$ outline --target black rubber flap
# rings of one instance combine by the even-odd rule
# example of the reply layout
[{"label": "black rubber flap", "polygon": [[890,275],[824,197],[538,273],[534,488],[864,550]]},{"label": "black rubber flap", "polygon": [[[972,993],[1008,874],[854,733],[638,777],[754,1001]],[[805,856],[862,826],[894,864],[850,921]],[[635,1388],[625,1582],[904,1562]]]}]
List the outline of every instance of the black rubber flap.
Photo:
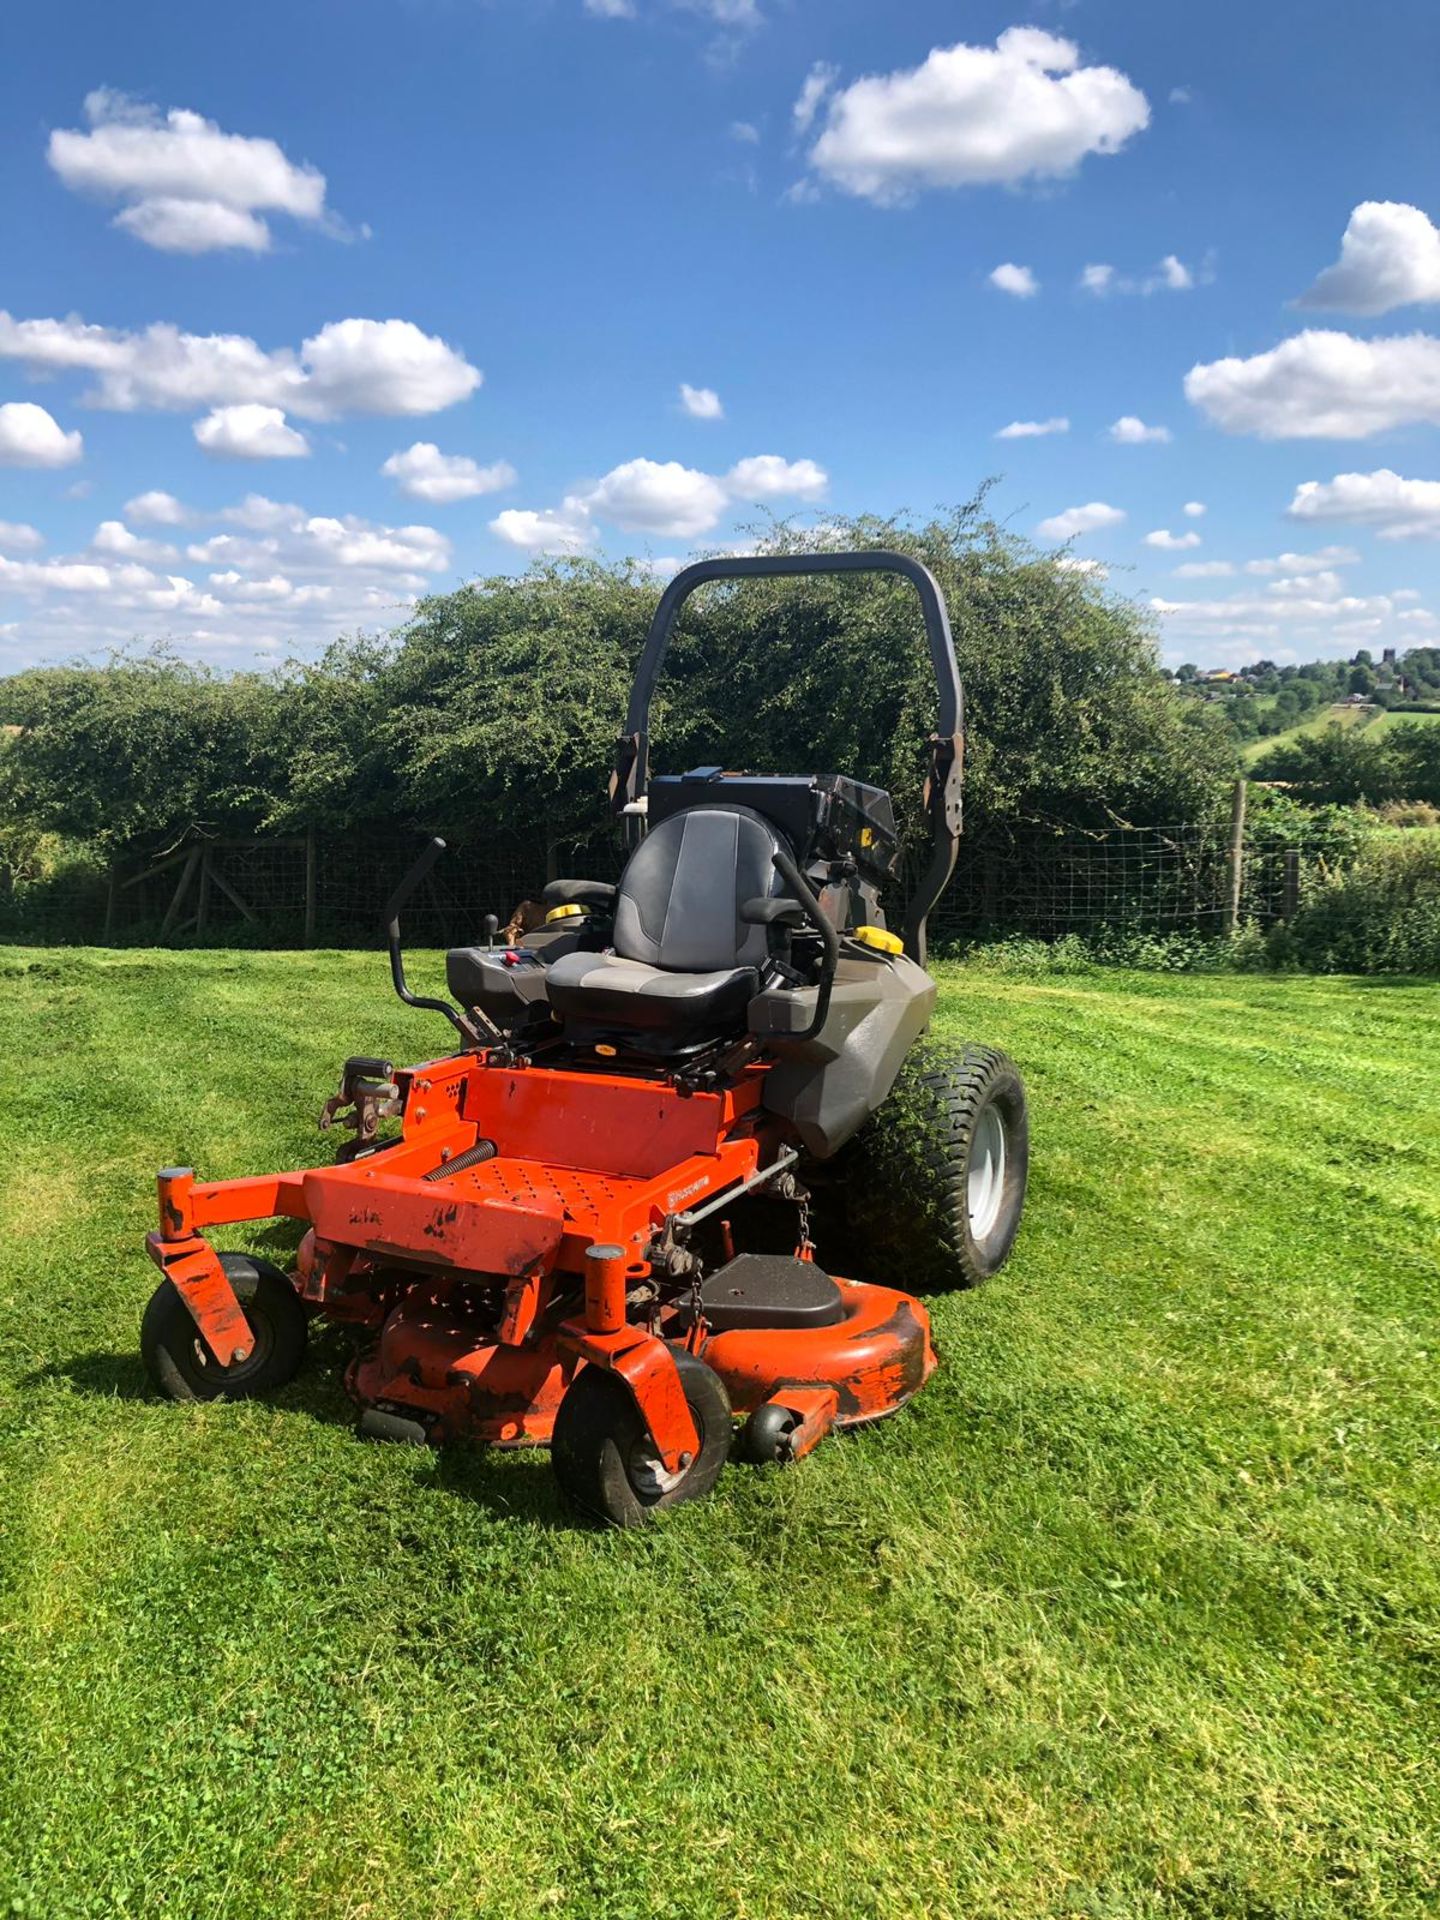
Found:
[{"label": "black rubber flap", "polygon": [[838,1285],[816,1264],[781,1255],[741,1254],[706,1279],[701,1290],[702,1311],[714,1332],[772,1327],[778,1329],[817,1328],[833,1325],[843,1318],[843,1303]]}]

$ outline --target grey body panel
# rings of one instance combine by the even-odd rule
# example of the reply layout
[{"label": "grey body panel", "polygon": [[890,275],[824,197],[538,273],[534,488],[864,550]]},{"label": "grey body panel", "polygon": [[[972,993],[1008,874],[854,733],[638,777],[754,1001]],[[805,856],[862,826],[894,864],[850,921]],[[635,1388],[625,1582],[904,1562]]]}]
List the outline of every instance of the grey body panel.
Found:
[{"label": "grey body panel", "polygon": [[766,1078],[763,1105],[789,1125],[805,1150],[820,1160],[833,1156],[886,1098],[910,1047],[928,1023],[936,998],[936,985],[920,967],[904,956],[864,958],[843,952],[824,1026],[811,1040],[787,1040],[786,1034],[802,1032],[815,1013],[816,988],[771,988],[752,999],[747,1016],[750,1031],[762,1037],[776,1061]]}]

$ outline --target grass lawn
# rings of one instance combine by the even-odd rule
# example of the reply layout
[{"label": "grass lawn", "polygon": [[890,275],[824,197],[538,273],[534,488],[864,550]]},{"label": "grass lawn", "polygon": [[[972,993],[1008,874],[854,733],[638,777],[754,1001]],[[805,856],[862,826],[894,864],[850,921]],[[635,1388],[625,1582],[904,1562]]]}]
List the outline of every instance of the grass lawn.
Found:
[{"label": "grass lawn", "polygon": [[147,1397],[136,1352],[154,1166],[188,1162],[212,1178],[323,1158],[311,1122],[348,1051],[441,1051],[447,1029],[397,1005],[373,956],[0,950],[4,1147],[0,1243],[0,1914],[407,1920],[751,1916],[952,1916],[973,1919],[1421,1915],[1440,1901],[1440,1003],[1433,985],[1340,979],[945,973],[940,1025],[1009,1047],[1030,1081],[1035,1139],[1030,1211],[1013,1263],[988,1290],[934,1303],[942,1369],[912,1409],[785,1472],[728,1468],[716,1495],[637,1535],[583,1533],[564,1524],[544,1455],[430,1454],[355,1441],[331,1343],[275,1405],[176,1407]]}]

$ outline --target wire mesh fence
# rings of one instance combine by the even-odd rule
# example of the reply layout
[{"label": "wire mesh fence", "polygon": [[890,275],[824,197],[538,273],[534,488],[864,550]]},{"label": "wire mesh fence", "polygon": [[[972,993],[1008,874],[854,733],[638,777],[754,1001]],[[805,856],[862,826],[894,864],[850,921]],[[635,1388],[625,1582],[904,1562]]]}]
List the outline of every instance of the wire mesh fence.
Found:
[{"label": "wire mesh fence", "polygon": [[[1236,895],[1232,833],[1225,822],[1096,828],[1032,822],[983,825],[962,840],[954,876],[929,920],[933,944],[1017,934],[1047,939],[1106,931],[1220,933],[1237,920],[1267,926],[1293,912],[1310,860],[1296,849],[1257,844],[1242,847]],[[379,940],[383,905],[423,842],[421,835],[310,835],[268,839],[196,841],[157,855],[136,855],[109,870],[84,869],[12,895],[0,929],[12,941],[225,946],[373,945]],[[518,824],[453,844],[406,910],[407,939],[417,945],[457,945],[479,939],[489,912],[504,925],[521,902],[536,899],[547,879],[563,875],[615,880],[625,860],[619,831],[607,822],[585,840],[557,844]],[[895,921],[909,889],[903,874],[886,902]]]}]

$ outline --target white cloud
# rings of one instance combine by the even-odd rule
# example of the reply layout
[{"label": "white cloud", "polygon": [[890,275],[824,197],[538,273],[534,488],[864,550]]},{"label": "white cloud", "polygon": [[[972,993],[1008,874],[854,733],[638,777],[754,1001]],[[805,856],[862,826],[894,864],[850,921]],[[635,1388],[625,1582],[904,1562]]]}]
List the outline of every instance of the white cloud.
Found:
[{"label": "white cloud", "polygon": [[615,467],[583,495],[587,509],[627,531],[647,532],[680,539],[693,538],[710,530],[717,523],[728,501],[725,487],[712,476],[673,461],[659,463],[641,457]]},{"label": "white cloud", "polygon": [[404,320],[349,319],[328,324],[296,349],[263,350],[247,335],[193,335],[161,322],[135,333],[89,324],[78,318],[20,320],[0,310],[0,360],[16,360],[37,376],[89,371],[97,381],[84,398],[92,405],[121,412],[147,408],[177,410],[245,404],[271,406],[312,420],[329,420],[346,413],[409,415],[435,412],[466,398],[481,384],[482,376],[455,348]]},{"label": "white cloud", "polygon": [[314,406],[320,407],[311,417],[324,418],[349,412],[394,415],[422,414],[438,411],[468,397],[480,385],[482,376],[442,339],[427,335],[411,322],[394,319],[379,321],[352,318],[330,324],[304,343],[301,353]]},{"label": "white cloud", "polygon": [[180,526],[185,524],[189,516],[184,506],[173,494],[160,490],[152,490],[137,496],[126,502],[122,511],[126,519],[140,525],[165,526]]},{"label": "white cloud", "polygon": [[498,491],[514,484],[518,477],[514,468],[503,460],[484,467],[468,456],[442,454],[436,444],[422,441],[392,455],[381,465],[381,474],[395,480],[402,494],[441,505]]},{"label": "white cloud", "polygon": [[734,498],[756,502],[785,496],[812,501],[822,497],[828,485],[828,473],[817,463],[807,458],[792,462],[776,455],[757,455],[741,460],[726,474],[723,485]]},{"label": "white cloud", "polygon": [[1324,271],[1296,304],[1303,308],[1334,310],[1362,315],[1378,315],[1404,305],[1440,302],[1440,232],[1423,211],[1406,203],[1370,201],[1354,207],[1342,238],[1339,260]]},{"label": "white cloud", "polygon": [[1311,522],[1338,521],[1373,527],[1381,539],[1440,537],[1440,481],[1405,478],[1384,467],[1371,473],[1343,473],[1326,482],[1311,481],[1300,484],[1288,509],[1290,517]]},{"label": "white cloud", "polygon": [[100,523],[90,543],[92,552],[139,562],[154,563],[168,563],[178,559],[178,553],[173,546],[140,538],[120,521],[108,520]]},{"label": "white cloud", "polygon": [[1342,546],[1329,546],[1310,553],[1287,552],[1277,556],[1257,558],[1245,563],[1244,572],[1254,576],[1291,575],[1329,571],[1342,566],[1359,564],[1360,556],[1354,549]]},{"label": "white cloud", "polygon": [[194,438],[205,452],[216,457],[246,459],[307,457],[311,450],[304,435],[288,425],[281,409],[252,403],[217,408],[194,425]]},{"label": "white cloud", "polygon": [[1204,516],[1207,510],[1205,503],[1193,500],[1185,503],[1182,510],[1187,517],[1194,518],[1199,518]]},{"label": "white cloud", "polygon": [[1225,578],[1232,577],[1235,571],[1233,563],[1221,560],[1212,560],[1203,562],[1189,562],[1183,563],[1174,569],[1174,577],[1182,579]]},{"label": "white cloud", "polygon": [[1120,275],[1111,263],[1091,263],[1083,267],[1077,283],[1081,290],[1100,297],[1112,294],[1149,296],[1162,291],[1191,291],[1202,278],[1209,279],[1212,275],[1208,264],[1200,276],[1172,253],[1165,255],[1152,272],[1138,276]]},{"label": "white cloud", "polygon": [[743,145],[758,145],[761,140],[761,134],[757,126],[750,122],[735,119],[729,127],[729,134],[732,140]]},{"label": "white cloud", "polygon": [[1191,530],[1178,535],[1167,529],[1157,529],[1145,534],[1144,541],[1147,546],[1166,551],[1177,551],[1193,549],[1202,544],[1201,535]]},{"label": "white cloud", "polygon": [[1069,432],[1070,426],[1069,417],[1058,416],[1040,421],[1013,421],[996,433],[995,438],[1002,440],[1009,440],[1044,437]]},{"label": "white cloud", "polygon": [[821,61],[814,64],[808,73],[792,109],[792,120],[796,135],[803,135],[809,130],[823,101],[833,88],[839,71],[834,65]]},{"label": "white cloud", "polygon": [[1122,416],[1110,425],[1108,435],[1111,440],[1122,445],[1162,444],[1171,442],[1172,435],[1169,429],[1162,425],[1148,425],[1136,416]]},{"label": "white cloud", "polygon": [[1118,526],[1127,518],[1124,511],[1106,503],[1096,501],[1070,508],[1039,523],[1036,531],[1042,537],[1062,542],[1084,534]]},{"label": "white cloud", "polygon": [[226,249],[268,252],[272,235],[265,221],[255,215],[219,202],[166,198],[143,201],[120,212],[112,223],[156,250],[193,255]]},{"label": "white cloud", "polygon": [[64,432],[49,412],[41,406],[26,402],[11,402],[0,405],[0,465],[36,468],[56,468],[72,464],[83,456],[83,439],[78,431]]},{"label": "white cloud", "polygon": [[154,107],[101,88],[84,100],[89,130],[57,129],[50,136],[46,155],[53,171],[71,190],[123,203],[114,223],[154,248],[192,254],[221,249],[268,250],[272,236],[262,213],[282,213],[311,224],[325,219],[325,177],[314,168],[293,164],[274,140],[230,134],[195,112],[176,108],[163,115]]},{"label": "white cloud", "polygon": [[1060,570],[1100,580],[1108,578],[1108,568],[1101,562],[1092,558],[1085,558],[1069,554],[1061,554],[1054,557],[1054,565]]},{"label": "white cloud", "polygon": [[587,510],[581,501],[571,498],[558,510],[534,510],[506,509],[489,523],[491,531],[508,544],[530,553],[576,553],[593,544],[597,536],[589,522]]},{"label": "white cloud", "polygon": [[1011,27],[990,47],[963,45],[934,49],[918,68],[861,78],[830,98],[823,128],[808,154],[813,172],[843,190],[885,206],[905,202],[922,189],[1019,182],[1068,176],[1088,154],[1113,154],[1149,123],[1146,97],[1120,72],[1105,66],[1084,67],[1074,43],[1036,27]]},{"label": "white cloud", "polygon": [[1411,424],[1440,422],[1440,340],[1422,333],[1367,341],[1342,332],[1309,329],[1250,359],[1233,357],[1195,365],[1185,377],[1185,396],[1226,432],[1252,434],[1268,439],[1315,438],[1357,439]]},{"label": "white cloud", "polygon": [[1173,291],[1187,291],[1193,289],[1195,281],[1192,271],[1187,267],[1172,253],[1162,259],[1159,270],[1164,286]]},{"label": "white cloud", "polygon": [[690,417],[702,420],[713,421],[723,418],[724,410],[718,394],[713,389],[692,386],[682,381],[679,389],[682,409]]},{"label": "white cloud", "polygon": [[451,553],[449,541],[435,529],[420,524],[394,528],[376,525],[352,515],[339,519],[322,516],[308,518],[298,532],[318,549],[331,556],[340,566],[385,571],[428,573],[448,567]]},{"label": "white cloud", "polygon": [[989,284],[1001,291],[1019,298],[1031,298],[1039,292],[1039,282],[1030,267],[1010,262],[999,264],[988,276]]},{"label": "white cloud", "polygon": [[632,0],[583,0],[585,11],[595,17],[605,19],[631,19],[635,17],[635,7]]},{"label": "white cloud", "polygon": [[0,552],[12,554],[37,552],[45,544],[43,535],[31,525],[0,520]]},{"label": "white cloud", "polygon": [[429,526],[387,527],[356,516],[317,517],[302,508],[253,495],[218,513],[181,512],[188,519],[228,523],[235,531],[210,533],[188,546],[188,560],[213,570],[203,586],[173,569],[173,551],[138,540],[119,522],[101,523],[88,553],[43,562],[14,560],[0,567],[0,592],[24,595],[25,616],[5,642],[3,658],[15,665],[128,643],[139,634],[167,634],[195,654],[235,666],[323,648],[338,632],[393,624],[431,583],[429,576],[451,568],[450,543]]}]

